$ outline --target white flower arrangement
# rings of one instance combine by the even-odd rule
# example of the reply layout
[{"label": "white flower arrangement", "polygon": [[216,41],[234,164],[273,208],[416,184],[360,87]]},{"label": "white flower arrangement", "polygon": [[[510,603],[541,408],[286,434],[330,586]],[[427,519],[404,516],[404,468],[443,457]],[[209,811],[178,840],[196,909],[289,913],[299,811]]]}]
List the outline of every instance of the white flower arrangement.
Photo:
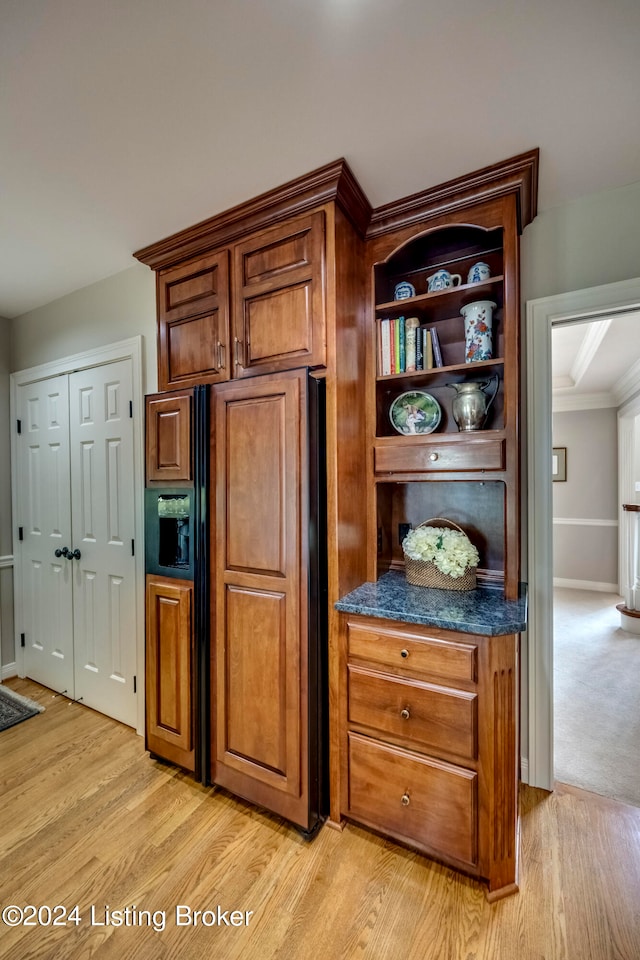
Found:
[{"label": "white flower arrangement", "polygon": [[443,573],[455,579],[464,575],[468,568],[478,566],[479,554],[464,532],[441,527],[418,526],[409,532],[401,545],[405,555],[415,560],[430,561]]}]

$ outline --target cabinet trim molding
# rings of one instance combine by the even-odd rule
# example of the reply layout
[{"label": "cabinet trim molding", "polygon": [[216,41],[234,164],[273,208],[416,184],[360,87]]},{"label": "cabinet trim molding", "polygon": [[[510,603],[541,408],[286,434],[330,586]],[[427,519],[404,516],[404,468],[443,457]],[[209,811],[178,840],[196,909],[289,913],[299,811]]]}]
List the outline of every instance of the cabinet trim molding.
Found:
[{"label": "cabinet trim molding", "polygon": [[429,189],[379,207],[373,211],[367,234],[368,239],[417,223],[421,223],[514,193],[517,199],[518,217],[518,233],[522,231],[537,215],[537,196],[539,148],[535,149]]},{"label": "cabinet trim molding", "polygon": [[325,203],[336,201],[346,214],[360,235],[364,237],[371,215],[371,206],[345,159],[339,159],[246,202],[196,224],[135,252],[134,257],[155,270],[175,265],[182,261],[235,241],[256,230],[268,227],[306,212]]}]

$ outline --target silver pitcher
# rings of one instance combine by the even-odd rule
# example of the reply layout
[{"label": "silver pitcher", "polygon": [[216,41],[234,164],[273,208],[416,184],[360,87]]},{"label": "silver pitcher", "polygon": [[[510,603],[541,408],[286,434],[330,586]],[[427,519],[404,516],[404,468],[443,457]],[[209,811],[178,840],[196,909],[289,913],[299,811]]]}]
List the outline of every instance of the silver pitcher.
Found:
[{"label": "silver pitcher", "polygon": [[[448,383],[447,386],[456,390],[456,395],[452,403],[452,414],[460,432],[468,432],[482,429],[491,406],[497,394],[499,387],[499,378],[497,374],[488,379],[481,381],[466,381],[458,383]],[[494,386],[489,397],[484,391],[492,385]]]}]

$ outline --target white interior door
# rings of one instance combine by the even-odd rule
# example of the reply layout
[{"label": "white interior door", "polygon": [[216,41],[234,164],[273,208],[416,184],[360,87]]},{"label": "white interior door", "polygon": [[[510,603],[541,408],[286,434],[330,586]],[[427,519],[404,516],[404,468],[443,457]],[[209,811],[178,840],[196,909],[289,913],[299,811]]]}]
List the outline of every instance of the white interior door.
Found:
[{"label": "white interior door", "polygon": [[135,534],[133,421],[129,410],[133,394],[132,360],[126,359],[18,386],[16,400],[21,429],[17,445],[17,523],[23,527],[21,593],[25,642],[24,675],[129,725],[137,726],[137,704],[135,688],[137,646],[134,541]]},{"label": "white interior door", "polygon": [[135,530],[133,478],[134,474],[133,427],[130,410],[133,393],[131,360],[123,360],[73,373],[69,379],[72,526],[72,548],[81,555],[72,561],[75,653],[75,696],[87,705],[132,726],[136,725],[136,701],[135,692],[136,656],[135,563],[133,552]]},{"label": "white interior door", "polygon": [[21,430],[18,452],[18,480],[17,499],[22,536],[22,596],[26,675],[46,686],[74,698],[72,572],[70,562],[59,552],[71,544],[68,378],[65,374],[22,386],[17,391],[17,407]]}]

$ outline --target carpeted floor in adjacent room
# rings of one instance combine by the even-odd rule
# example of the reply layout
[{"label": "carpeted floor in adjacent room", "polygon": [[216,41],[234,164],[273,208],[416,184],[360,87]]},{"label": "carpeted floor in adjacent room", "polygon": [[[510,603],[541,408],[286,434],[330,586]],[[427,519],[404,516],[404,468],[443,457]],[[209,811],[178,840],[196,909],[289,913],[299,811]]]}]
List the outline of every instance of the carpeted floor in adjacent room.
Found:
[{"label": "carpeted floor in adjacent room", "polygon": [[640,807],[640,636],[622,630],[616,604],[622,599],[616,595],[570,589],[555,589],[554,594],[554,724],[555,776],[557,780]]}]

